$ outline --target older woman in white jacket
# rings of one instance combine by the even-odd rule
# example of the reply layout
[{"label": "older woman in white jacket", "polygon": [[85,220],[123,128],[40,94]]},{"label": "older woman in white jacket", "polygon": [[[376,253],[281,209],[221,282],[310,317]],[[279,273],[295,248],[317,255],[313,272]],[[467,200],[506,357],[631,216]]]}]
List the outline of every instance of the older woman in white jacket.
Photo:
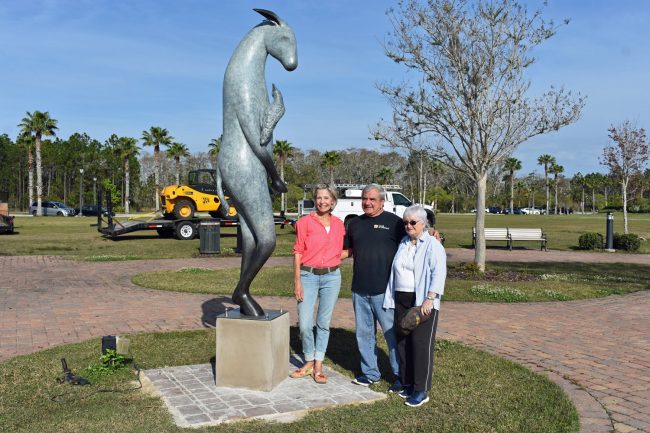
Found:
[{"label": "older woman in white jacket", "polygon": [[[436,330],[441,297],[444,291],[446,275],[446,253],[441,243],[427,232],[427,212],[420,206],[415,205],[408,208],[402,216],[407,234],[401,241],[393,261],[391,272],[383,304],[384,308],[394,309],[398,352],[400,364],[400,379],[402,386],[399,395],[407,400],[405,404],[412,407],[420,406],[429,400],[428,393],[432,387],[433,356]],[[412,307],[420,307],[412,313],[417,313],[419,324],[408,334],[399,325]]]}]

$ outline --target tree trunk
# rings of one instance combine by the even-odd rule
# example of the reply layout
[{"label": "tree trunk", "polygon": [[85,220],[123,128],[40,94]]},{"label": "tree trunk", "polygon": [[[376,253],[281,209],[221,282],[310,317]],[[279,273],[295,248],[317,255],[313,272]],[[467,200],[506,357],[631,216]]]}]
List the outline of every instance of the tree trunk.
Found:
[{"label": "tree trunk", "polygon": [[159,203],[159,187],[160,189],[159,180],[160,171],[159,162],[159,147],[157,144],[154,149],[154,172],[155,194],[154,198],[155,208],[156,212],[160,210]]},{"label": "tree trunk", "polygon": [[175,165],[176,171],[175,175],[176,181],[176,185],[180,185],[180,158],[175,158]]},{"label": "tree trunk", "polygon": [[510,197],[510,214],[513,215],[514,213],[514,209],[513,211],[514,205],[514,173],[511,173],[510,178],[510,188],[511,192]]},{"label": "tree trunk", "polygon": [[549,214],[550,196],[549,186],[548,177],[546,169],[545,170],[545,178],[546,198],[546,212],[547,216]]},{"label": "tree trunk", "polygon": [[485,201],[487,182],[487,174],[482,174],[476,182],[477,192],[476,216],[475,221],[476,233],[475,256],[474,261],[478,268],[481,272],[485,272],[486,250],[484,231],[485,225]]},{"label": "tree trunk", "polygon": [[608,205],[608,189],[606,185],[604,187],[604,193],[605,207],[609,206]]},{"label": "tree trunk", "polygon": [[627,204],[627,189],[628,179],[626,178],[625,177],[621,183],[622,187],[623,205],[624,230],[624,234],[628,234],[628,225]]},{"label": "tree trunk", "polygon": [[40,134],[37,134],[35,140],[36,171],[37,178],[36,181],[37,207],[37,215],[41,216],[43,215],[42,208],[42,194],[43,190],[42,175],[41,147],[41,138]]},{"label": "tree trunk", "polygon": [[555,181],[554,200],[554,214],[558,215],[558,182],[556,177]]},{"label": "tree trunk", "polygon": [[31,149],[28,149],[28,197],[29,201],[28,205],[28,209],[31,213],[30,207],[34,201],[34,163],[32,154]]},{"label": "tree trunk", "polygon": [[129,160],[126,156],[124,163],[124,170],[125,176],[124,187],[125,191],[124,198],[124,203],[125,211],[128,215],[130,212],[130,193],[129,189],[130,177],[130,173]]},{"label": "tree trunk", "polygon": [[[286,210],[286,206],[285,202],[286,198],[286,194],[284,193],[285,192],[281,193],[281,212],[283,216]],[[280,158],[280,176],[282,181],[284,182],[284,162],[282,158]]]},{"label": "tree trunk", "polygon": [[595,188],[592,188],[592,213],[595,213]]}]

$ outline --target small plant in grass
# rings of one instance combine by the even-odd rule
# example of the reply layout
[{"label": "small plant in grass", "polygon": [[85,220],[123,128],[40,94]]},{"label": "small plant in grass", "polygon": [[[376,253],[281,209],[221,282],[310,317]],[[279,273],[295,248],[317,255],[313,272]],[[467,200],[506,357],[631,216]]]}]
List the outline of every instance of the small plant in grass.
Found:
[{"label": "small plant in grass", "polygon": [[191,274],[203,274],[213,272],[211,269],[205,268],[198,268],[189,267],[185,268],[178,269],[178,273]]},{"label": "small plant in grass", "polygon": [[565,294],[552,290],[548,289],[546,290],[545,290],[541,293],[544,297],[555,300],[562,301],[566,301],[571,299],[570,297]]},{"label": "small plant in grass", "polygon": [[615,233],[613,238],[614,248],[616,249],[628,251],[636,251],[640,248],[641,242],[639,236],[635,234],[630,233],[624,234]]},{"label": "small plant in grass", "polygon": [[602,234],[593,232],[587,232],[580,235],[578,242],[580,249],[587,250],[591,250],[602,249],[604,244],[604,240]]},{"label": "small plant in grass", "polygon": [[576,279],[576,276],[572,274],[540,274],[540,279],[544,281],[571,281]]},{"label": "small plant in grass", "polygon": [[111,349],[107,349],[105,354],[99,357],[100,363],[86,368],[88,373],[96,377],[113,373],[126,367],[128,363],[128,359],[124,356]]},{"label": "small plant in grass", "polygon": [[86,261],[96,262],[111,261],[119,261],[134,260],[139,258],[137,256],[129,255],[93,255],[95,256],[89,256],[85,257]]},{"label": "small plant in grass", "polygon": [[505,302],[523,302],[528,300],[528,296],[523,292],[519,290],[506,287],[503,288],[499,287],[495,287],[488,284],[472,286],[469,291],[473,296],[484,299],[488,299]]}]

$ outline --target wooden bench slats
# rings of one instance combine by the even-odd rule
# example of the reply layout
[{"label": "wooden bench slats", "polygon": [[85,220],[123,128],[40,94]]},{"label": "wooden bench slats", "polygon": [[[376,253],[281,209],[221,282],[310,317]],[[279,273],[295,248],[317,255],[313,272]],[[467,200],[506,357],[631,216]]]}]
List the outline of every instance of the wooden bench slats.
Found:
[{"label": "wooden bench slats", "polygon": [[[512,245],[514,241],[541,241],[541,246],[546,252],[547,248],[547,241],[546,236],[541,228],[537,229],[521,228],[485,228],[484,230],[485,240],[496,241],[506,241],[509,249],[512,250]],[[476,243],[476,229],[474,226],[473,231],[473,247]]]}]

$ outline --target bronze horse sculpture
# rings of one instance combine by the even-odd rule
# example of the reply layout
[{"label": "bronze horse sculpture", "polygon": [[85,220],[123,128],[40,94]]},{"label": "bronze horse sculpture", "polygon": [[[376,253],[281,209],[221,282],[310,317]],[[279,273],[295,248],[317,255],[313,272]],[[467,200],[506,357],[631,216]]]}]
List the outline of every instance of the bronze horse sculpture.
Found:
[{"label": "bronze horse sculpture", "polygon": [[273,130],[285,111],[281,92],[273,85],[272,89],[273,103],[269,102],[265,73],[266,60],[269,54],[280,62],[286,70],[291,71],[297,68],[297,48],[294,32],[288,24],[271,11],[260,9],[253,9],[267,19],[252,29],[241,41],[231,57],[224,76],[223,91],[223,136],[217,164],[217,187],[223,214],[229,207],[223,192],[225,186],[238,212],[242,238],[242,257],[239,281],[232,295],[233,302],[239,305],[241,314],[256,317],[264,316],[264,311],[250,294],[251,282],[271,255],[275,247],[275,227],[268,178],[272,189],[277,192],[287,192],[287,188],[277,172],[272,156]]}]

